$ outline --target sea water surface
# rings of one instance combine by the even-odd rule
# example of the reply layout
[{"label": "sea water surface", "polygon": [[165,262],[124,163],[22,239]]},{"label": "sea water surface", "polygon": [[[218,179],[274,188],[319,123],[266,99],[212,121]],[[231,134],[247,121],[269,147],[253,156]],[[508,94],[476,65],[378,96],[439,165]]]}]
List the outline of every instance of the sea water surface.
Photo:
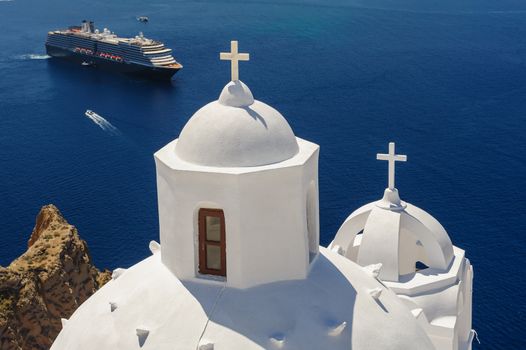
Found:
[{"label": "sea water surface", "polygon": [[[387,181],[387,164],[374,160],[377,152],[386,152],[388,141],[397,141],[397,151],[408,156],[408,163],[397,164],[397,186],[403,199],[428,211],[444,225],[454,244],[464,249],[475,268],[473,325],[482,341],[474,349],[525,349],[526,251],[526,2],[509,0],[432,0],[190,1],[85,0],[75,1],[0,0],[0,264],[5,265],[24,252],[39,207],[54,202],[87,241],[97,267],[127,267],[149,255],[148,242],[159,238],[153,153],[177,136],[188,119],[200,107],[216,98],[230,77],[229,64],[218,59],[218,52],[228,50],[230,39],[238,39],[241,52],[250,52],[251,62],[240,62],[240,76],[257,98],[275,107],[287,118],[297,136],[319,143],[321,243],[327,245],[345,218],[360,205],[380,198]],[[49,59],[43,50],[47,31],[79,23],[83,19],[93,19],[99,28],[107,27],[125,37],[139,32],[167,43],[184,66],[172,83],[164,84],[126,77]],[[150,24],[138,23],[136,15],[150,16]],[[101,119],[85,117],[86,109],[94,110]]]}]

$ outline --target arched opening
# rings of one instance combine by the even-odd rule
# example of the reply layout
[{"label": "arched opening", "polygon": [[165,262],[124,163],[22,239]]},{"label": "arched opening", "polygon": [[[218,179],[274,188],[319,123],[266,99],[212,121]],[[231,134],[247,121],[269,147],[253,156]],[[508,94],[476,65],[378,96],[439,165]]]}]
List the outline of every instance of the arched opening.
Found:
[{"label": "arched opening", "polygon": [[219,209],[200,208],[198,215],[199,249],[199,273],[213,275],[226,276],[226,245],[225,222],[223,210]]},{"label": "arched opening", "polygon": [[420,261],[417,261],[415,264],[415,271],[418,272],[419,270],[423,270],[428,268],[428,266],[424,263]]},{"label": "arched opening", "polygon": [[317,254],[319,250],[319,224],[318,197],[318,193],[316,185],[314,181],[311,181],[307,194],[306,203],[307,236],[309,252],[309,263],[313,261]]}]

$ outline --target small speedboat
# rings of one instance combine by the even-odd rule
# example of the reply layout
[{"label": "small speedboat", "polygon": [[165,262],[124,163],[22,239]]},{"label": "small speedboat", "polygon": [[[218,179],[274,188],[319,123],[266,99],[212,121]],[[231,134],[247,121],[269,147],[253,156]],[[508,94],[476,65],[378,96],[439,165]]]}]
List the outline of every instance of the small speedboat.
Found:
[{"label": "small speedboat", "polygon": [[93,62],[88,62],[84,61],[80,64],[83,66],[92,66],[93,64]]},{"label": "small speedboat", "polygon": [[137,20],[140,22],[144,22],[143,23],[149,22],[149,18],[146,16],[139,16],[138,18],[137,16]]}]

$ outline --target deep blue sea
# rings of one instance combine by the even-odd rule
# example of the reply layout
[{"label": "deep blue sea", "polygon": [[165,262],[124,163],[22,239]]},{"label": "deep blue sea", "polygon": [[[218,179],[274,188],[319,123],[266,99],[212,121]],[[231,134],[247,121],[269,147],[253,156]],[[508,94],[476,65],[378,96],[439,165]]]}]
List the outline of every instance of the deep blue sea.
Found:
[{"label": "deep blue sea", "polygon": [[[375,160],[376,152],[386,153],[388,141],[397,141],[397,151],[408,156],[408,163],[397,164],[397,186],[403,199],[429,211],[444,225],[454,244],[465,249],[475,268],[473,325],[482,343],[473,349],[526,349],[526,194],[526,0],[367,0],[257,1],[17,0],[0,2],[0,264],[6,265],[24,251],[40,206],[54,202],[87,242],[97,267],[127,267],[149,255],[148,241],[159,238],[153,153],[177,136],[188,119],[198,108],[216,98],[229,79],[229,63],[218,60],[218,52],[228,50],[230,39],[239,39],[241,52],[250,52],[251,62],[240,62],[240,78],[250,87],[255,97],[277,108],[288,119],[296,135],[320,144],[320,206],[322,244],[328,244],[345,218],[357,207],[381,197],[387,180],[387,164]],[[167,44],[184,67],[171,83],[164,84],[129,78],[45,58],[44,43],[47,31],[79,23],[83,19],[93,19],[99,28],[107,27],[124,37],[142,32]],[[118,129],[118,134],[106,132],[83,115],[87,108],[94,110]],[[150,24],[136,22],[137,15],[150,16]]]}]

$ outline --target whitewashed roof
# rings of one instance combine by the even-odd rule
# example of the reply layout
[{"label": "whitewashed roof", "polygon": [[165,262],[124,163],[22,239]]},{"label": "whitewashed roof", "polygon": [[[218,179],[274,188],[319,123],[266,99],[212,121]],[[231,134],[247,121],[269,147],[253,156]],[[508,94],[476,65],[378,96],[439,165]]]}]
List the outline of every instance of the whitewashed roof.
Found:
[{"label": "whitewashed roof", "polygon": [[126,350],[143,349],[167,350],[212,349],[217,350],[288,349],[303,350],[307,349],[402,350],[433,350],[431,342],[409,310],[401,303],[393,292],[387,289],[358,265],[322,247],[307,279],[273,283],[247,289],[226,288],[223,283],[215,281],[189,282],[180,281],[161,263],[160,252],[146,259],[122,273],[82,304],[67,322],[53,345],[51,350]]},{"label": "whitewashed roof", "polygon": [[419,260],[429,267],[442,272],[446,271],[453,259],[453,248],[450,238],[441,224],[431,215],[418,207],[400,200],[397,189],[386,189],[383,198],[379,201],[367,204],[356,210],[347,218],[338,231],[335,238],[331,244],[332,248],[338,247],[344,256],[352,249],[356,235],[362,234],[357,260],[359,264],[363,266],[376,263],[381,263],[380,279],[390,281],[398,281],[402,275],[415,271],[415,263]]},{"label": "whitewashed roof", "polygon": [[182,130],[176,148],[176,153],[181,159],[194,164],[219,167],[249,167],[266,165],[283,161],[291,158],[298,153],[299,149],[294,133],[285,118],[276,110],[270,106],[254,99],[250,90],[245,84],[238,80],[226,85],[221,93],[219,99],[204,106],[195,113]]}]

